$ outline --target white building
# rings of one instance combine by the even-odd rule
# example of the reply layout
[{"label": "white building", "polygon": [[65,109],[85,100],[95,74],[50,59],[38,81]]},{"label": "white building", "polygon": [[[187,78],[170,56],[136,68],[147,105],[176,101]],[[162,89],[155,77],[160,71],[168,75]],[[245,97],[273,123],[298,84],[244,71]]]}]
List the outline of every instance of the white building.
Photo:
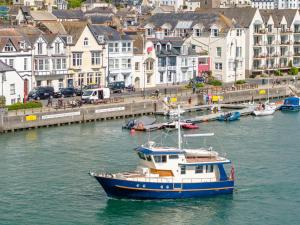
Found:
[{"label": "white building", "polygon": [[32,51],[31,46],[27,39],[24,38],[16,29],[12,28],[2,28],[0,31],[0,60],[11,67],[11,68],[15,69],[17,73],[21,76],[24,82],[24,86],[25,88],[24,92],[25,96],[28,94],[32,87]]},{"label": "white building", "polygon": [[300,1],[298,0],[252,0],[252,7],[260,9],[298,9],[300,6]]},{"label": "white building", "polygon": [[106,81],[109,83],[117,81],[125,81],[125,86],[134,85],[133,76],[133,40],[129,36],[125,35],[110,27],[102,25],[92,25],[91,28],[93,31],[94,35],[99,36],[103,36],[105,42],[107,47],[108,47],[108,51],[107,56],[103,57],[108,58],[107,77]]},{"label": "white building", "polygon": [[[151,17],[145,27],[145,34],[147,39],[157,42],[156,49],[158,60],[158,69],[167,67],[166,77],[162,81],[167,83],[184,81],[190,79],[192,71],[197,71],[197,76],[204,72],[211,72],[212,76],[224,82],[232,82],[236,80],[241,80],[245,79],[245,33],[243,29],[236,25],[228,18],[217,13],[211,12],[210,13],[204,12],[184,12],[186,13],[166,14],[157,14]],[[165,62],[164,55],[168,55],[168,62],[167,66]],[[161,69],[162,75],[166,72]],[[161,55],[158,50],[161,50]]]},{"label": "white building", "polygon": [[1,81],[0,90],[0,96],[4,96],[6,100],[6,105],[10,105],[19,102],[23,102],[24,96],[24,82],[22,78],[13,68],[6,64],[1,61],[0,62],[0,83]]},{"label": "white building", "polygon": [[275,1],[277,0],[252,0],[252,4],[251,4],[253,8],[264,9],[275,9]]}]

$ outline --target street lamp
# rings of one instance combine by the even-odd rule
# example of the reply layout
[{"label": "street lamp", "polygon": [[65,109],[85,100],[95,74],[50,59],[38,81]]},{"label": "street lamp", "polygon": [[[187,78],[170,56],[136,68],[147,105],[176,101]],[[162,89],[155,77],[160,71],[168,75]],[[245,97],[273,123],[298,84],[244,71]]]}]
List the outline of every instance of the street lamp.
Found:
[{"label": "street lamp", "polygon": [[1,83],[2,87],[1,91],[2,91],[1,95],[3,98],[4,94],[4,89],[3,91],[4,87],[4,82],[5,78],[4,80],[5,76],[5,73],[1,72],[0,71],[1,77]]},{"label": "street lamp", "polygon": [[143,73],[144,77],[144,81],[143,94],[144,100],[145,98],[145,93],[146,79],[146,61],[143,62],[144,74]]},{"label": "street lamp", "polygon": [[195,70],[195,59],[194,57],[192,61],[193,69],[193,79],[195,79],[195,73],[196,75]]}]

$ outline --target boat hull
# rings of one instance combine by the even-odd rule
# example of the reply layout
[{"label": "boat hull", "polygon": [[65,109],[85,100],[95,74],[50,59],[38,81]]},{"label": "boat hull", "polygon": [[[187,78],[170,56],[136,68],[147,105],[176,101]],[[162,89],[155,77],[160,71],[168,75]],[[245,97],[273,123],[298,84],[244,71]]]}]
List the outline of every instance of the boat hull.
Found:
[{"label": "boat hull", "polygon": [[124,180],[119,179],[96,176],[94,176],[95,178],[101,185],[109,197],[119,198],[140,199],[176,199],[189,198],[202,197],[223,194],[232,194],[234,187],[234,181],[230,180],[226,181],[213,182],[191,183],[171,183],[149,182],[140,182]]},{"label": "boat hull", "polygon": [[253,114],[256,116],[264,116],[273,115],[275,112],[275,110],[271,109],[273,110],[267,110],[263,111],[257,110],[253,111]]}]

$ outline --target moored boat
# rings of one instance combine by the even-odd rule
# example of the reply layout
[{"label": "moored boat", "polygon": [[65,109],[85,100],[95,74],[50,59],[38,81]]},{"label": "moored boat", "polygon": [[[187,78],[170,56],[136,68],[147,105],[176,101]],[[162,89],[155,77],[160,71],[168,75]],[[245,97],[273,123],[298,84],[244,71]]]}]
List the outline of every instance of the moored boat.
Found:
[{"label": "moored boat", "polygon": [[272,115],[274,114],[276,110],[276,106],[274,104],[274,106],[267,104],[260,106],[256,108],[253,112],[254,115],[257,116],[263,116]]},{"label": "moored boat", "polygon": [[279,109],[283,111],[299,111],[300,109],[300,98],[298,97],[289,97],[285,99],[283,104]]},{"label": "moored boat", "polygon": [[[230,176],[226,173],[225,164],[231,164],[231,161],[209,148],[190,149],[182,148],[181,133],[180,125],[178,128],[178,147],[168,147],[160,146],[151,141],[135,149],[140,161],[139,165],[135,171],[131,172],[124,172],[112,174],[103,172],[105,173],[90,172],[90,175],[96,179],[104,189],[108,196],[119,198],[144,199],[166,199],[189,198],[233,193],[234,185],[234,171],[232,167]],[[211,136],[214,134],[193,134],[191,135],[185,135],[185,137],[191,136],[192,137]]]},{"label": "moored boat", "polygon": [[219,121],[234,121],[239,120],[241,115],[240,112],[234,112],[232,113],[230,112],[223,115],[221,115],[216,119]]}]

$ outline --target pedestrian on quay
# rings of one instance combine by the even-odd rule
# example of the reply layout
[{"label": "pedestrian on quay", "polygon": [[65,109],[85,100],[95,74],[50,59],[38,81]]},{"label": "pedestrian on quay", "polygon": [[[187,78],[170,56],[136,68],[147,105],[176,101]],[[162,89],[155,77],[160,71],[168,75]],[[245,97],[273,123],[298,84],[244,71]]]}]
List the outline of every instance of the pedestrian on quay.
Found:
[{"label": "pedestrian on quay", "polygon": [[51,96],[48,98],[47,107],[51,106],[52,108],[52,98],[54,97]]}]

